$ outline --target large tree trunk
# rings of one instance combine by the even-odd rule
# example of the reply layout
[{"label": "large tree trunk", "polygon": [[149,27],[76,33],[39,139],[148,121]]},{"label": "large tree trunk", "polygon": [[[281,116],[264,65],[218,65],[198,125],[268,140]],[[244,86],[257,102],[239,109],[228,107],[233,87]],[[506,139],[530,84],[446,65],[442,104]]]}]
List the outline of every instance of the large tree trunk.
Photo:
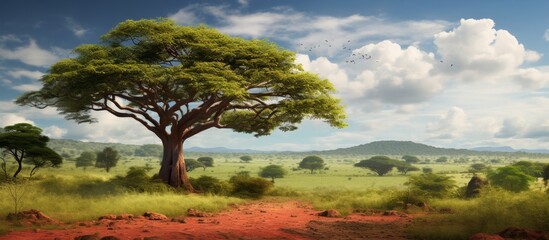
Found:
[{"label": "large tree trunk", "polygon": [[159,176],[161,180],[173,187],[178,188],[183,186],[187,191],[191,192],[195,192],[195,191],[190,182],[187,173],[185,163],[183,156],[183,145],[182,141],[178,140],[169,139],[162,141],[163,145],[163,156],[160,169]]}]

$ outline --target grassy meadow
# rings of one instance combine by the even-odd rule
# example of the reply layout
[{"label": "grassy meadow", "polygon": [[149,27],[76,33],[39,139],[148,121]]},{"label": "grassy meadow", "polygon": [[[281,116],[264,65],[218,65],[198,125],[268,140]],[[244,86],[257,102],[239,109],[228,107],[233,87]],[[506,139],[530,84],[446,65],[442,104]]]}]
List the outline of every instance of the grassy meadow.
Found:
[{"label": "grassy meadow", "polygon": [[[123,156],[116,166],[107,173],[104,169],[90,167],[76,169],[74,161],[66,160],[60,168],[41,169],[30,181],[17,187],[23,196],[19,202],[19,209],[38,209],[55,219],[70,222],[95,219],[101,215],[123,213],[141,214],[146,211],[156,211],[170,216],[181,215],[189,208],[212,212],[224,210],[232,203],[242,203],[250,200],[227,196],[188,194],[177,191],[162,191],[154,193],[144,193],[122,190],[108,180],[123,175],[132,167],[150,167],[148,173],[149,177],[158,172],[160,159],[152,157]],[[408,188],[406,184],[410,175],[420,174],[421,170],[403,175],[395,170],[381,177],[371,171],[353,166],[353,164],[370,156],[351,155],[341,156],[333,155],[323,156],[327,168],[313,174],[308,170],[298,169],[298,163],[307,155],[299,154],[250,154],[254,160],[248,163],[242,162],[239,158],[242,154],[226,153],[186,153],[185,157],[195,159],[202,156],[214,157],[214,167],[204,169],[199,167],[189,173],[190,177],[197,178],[204,175],[226,180],[240,172],[247,171],[253,176],[257,176],[260,169],[270,164],[282,165],[287,171],[287,176],[275,180],[274,187],[265,197],[283,199],[297,199],[312,203],[316,209],[336,209],[345,214],[349,214],[356,210],[379,209],[402,209],[403,205],[401,200]],[[532,190],[519,194],[513,194],[503,191],[489,191],[480,198],[469,200],[459,198],[457,193],[453,198],[433,199],[428,202],[436,208],[451,208],[456,214],[447,215],[428,215],[418,218],[411,229],[413,235],[421,239],[460,239],[477,231],[496,232],[508,225],[516,225],[540,229],[549,230],[549,225],[539,218],[549,219],[549,197],[539,189],[540,184],[532,184]],[[456,183],[457,187],[464,187],[473,175],[467,171],[472,162],[488,162],[480,157],[472,157],[469,163],[442,163],[414,164],[420,169],[425,167],[432,168],[433,172],[450,176]],[[0,216],[5,216],[10,212],[14,212],[13,187],[8,184],[1,187],[0,199],[8,199],[0,202]],[[507,165],[514,161],[527,159],[507,159],[496,164],[485,163],[493,169]],[[10,227],[6,224],[0,224],[0,233],[8,231]],[[495,215],[502,217],[505,221],[493,221]],[[28,167],[20,174],[24,178],[28,173]],[[437,159],[434,157],[420,157],[421,159]],[[535,161],[549,162],[548,158]],[[523,216],[523,212],[527,212],[529,216]]]}]

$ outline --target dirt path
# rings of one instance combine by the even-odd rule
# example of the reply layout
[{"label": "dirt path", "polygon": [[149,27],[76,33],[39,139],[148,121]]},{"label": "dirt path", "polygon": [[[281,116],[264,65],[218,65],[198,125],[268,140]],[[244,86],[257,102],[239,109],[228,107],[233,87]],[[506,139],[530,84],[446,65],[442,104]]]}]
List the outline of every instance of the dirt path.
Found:
[{"label": "dirt path", "polygon": [[73,239],[78,236],[95,234],[100,237],[115,236],[120,239],[166,239],[170,240],[181,239],[407,239],[404,229],[411,223],[411,217],[407,216],[391,215],[387,216],[377,215],[353,214],[343,218],[331,218],[318,216],[319,211],[311,209],[309,205],[294,201],[282,202],[258,201],[234,207],[228,211],[219,213],[208,217],[185,217],[184,222],[158,221],[136,218],[129,220],[106,220],[77,223],[71,225],[63,226],[64,230],[32,230],[11,232],[0,238],[13,240],[22,239],[69,239]]}]

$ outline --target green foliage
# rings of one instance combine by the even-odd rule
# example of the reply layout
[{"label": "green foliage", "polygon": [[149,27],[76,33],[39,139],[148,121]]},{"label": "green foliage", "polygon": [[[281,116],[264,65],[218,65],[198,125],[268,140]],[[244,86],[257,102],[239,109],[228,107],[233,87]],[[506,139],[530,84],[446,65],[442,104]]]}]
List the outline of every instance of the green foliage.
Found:
[{"label": "green foliage", "polygon": [[406,163],[412,164],[419,163],[420,161],[420,159],[418,157],[409,155],[405,155],[401,157],[403,158],[401,159],[405,160]]},{"label": "green foliage", "polygon": [[455,182],[451,177],[446,176],[438,174],[430,173],[426,173],[414,176],[410,176],[408,182],[406,183],[410,188],[411,192],[423,196],[435,198],[441,198],[450,196],[452,192],[456,187]]},{"label": "green foliage", "polygon": [[32,165],[31,172],[30,170],[29,176],[31,177],[41,168],[45,168],[52,167],[54,168],[59,167],[62,162],[63,158],[53,150],[47,147],[34,147],[36,148],[31,148],[27,150],[26,155],[27,153],[27,158],[22,161],[26,164]]},{"label": "green foliage", "polygon": [[[34,165],[33,166],[30,172],[31,177],[39,168],[54,167],[59,166],[62,162],[61,156],[51,149],[47,147],[48,137],[41,135],[42,129],[27,123],[20,123],[9,126],[6,126],[3,133],[0,133],[0,147],[2,154],[11,156],[16,162],[18,166],[13,175],[14,179],[21,172],[23,163]],[[6,159],[4,156],[3,159],[2,168],[7,175]]]},{"label": "green foliage", "polygon": [[306,156],[299,164],[299,168],[303,169],[307,169],[311,171],[311,175],[312,174],[314,170],[320,170],[324,168],[325,164],[323,159],[317,156]]},{"label": "green foliage", "polygon": [[517,168],[524,173],[536,178],[542,177],[543,169],[544,164],[540,163],[536,163],[528,161],[520,161],[511,165]]},{"label": "green foliage", "polygon": [[473,173],[476,173],[484,171],[488,169],[488,166],[482,163],[475,163],[470,166],[469,171]]},{"label": "green foliage", "polygon": [[77,168],[79,167],[83,167],[84,169],[87,167],[94,166],[94,162],[96,158],[96,154],[93,152],[89,151],[86,151],[82,152],[78,158],[77,158],[75,163]]},{"label": "green foliage", "polygon": [[407,167],[404,169],[411,169],[410,165],[398,160],[392,159],[388,157],[384,156],[374,156],[369,159],[360,161],[353,166],[357,167],[366,168],[372,171],[377,173],[380,177],[386,174],[391,171],[394,167]]},{"label": "green foliage", "polygon": [[232,186],[232,195],[241,197],[254,198],[259,198],[263,196],[272,186],[271,182],[262,178],[253,177],[249,176],[246,172],[245,174],[238,174],[230,178],[229,182]]},{"label": "green foliage", "polygon": [[245,156],[241,156],[240,159],[240,160],[245,162],[248,163],[251,161],[252,161],[252,157],[248,155],[243,155]]},{"label": "green foliage", "polygon": [[201,163],[202,163],[204,170],[208,167],[213,167],[214,159],[211,157],[200,157],[196,160]]},{"label": "green foliage", "polygon": [[147,175],[145,168],[135,167],[130,167],[130,168],[125,176],[118,176],[111,181],[118,186],[121,186],[133,192],[148,192],[152,193],[165,192],[171,191],[169,187],[156,179],[153,179]]},{"label": "green foliage", "polygon": [[396,167],[398,171],[399,172],[403,173],[405,176],[408,172],[413,171],[417,171],[421,170],[419,168],[408,164],[403,164],[405,165],[398,166]]},{"label": "green foliage", "polygon": [[423,173],[433,173],[433,168],[429,167],[423,167],[422,170]]},{"label": "green foliage", "polygon": [[185,161],[185,166],[187,171],[190,172],[197,168],[202,168],[205,166],[202,163],[194,159],[190,158],[186,158]]},{"label": "green foliage", "polygon": [[259,174],[260,177],[267,178],[271,178],[271,182],[273,183],[276,181],[273,179],[278,178],[283,178],[287,173],[287,172],[282,166],[278,165],[269,165],[263,168],[262,168]]},{"label": "green foliage", "polygon": [[444,163],[448,162],[448,157],[442,156],[438,158],[435,160],[435,162],[440,163]]},{"label": "green foliage", "polygon": [[226,181],[219,180],[219,179],[214,177],[202,175],[198,178],[190,178],[191,184],[200,192],[209,194],[220,195],[227,195],[231,193],[232,192],[231,185]]},{"label": "green foliage", "polygon": [[547,163],[543,169],[543,181],[545,182],[545,186],[547,186],[549,182],[549,164],[548,165]]},{"label": "green foliage", "polygon": [[511,166],[507,166],[499,168],[494,171],[489,171],[487,175],[490,183],[494,186],[500,187],[506,190],[514,192],[519,192],[528,190],[530,182],[534,180],[534,179],[531,175],[527,174],[522,171],[523,167]]},{"label": "green foliage", "polygon": [[109,172],[111,168],[116,166],[120,157],[117,150],[115,150],[110,147],[106,147],[108,148],[103,149],[103,151],[97,153],[96,156],[96,160],[95,167],[100,168],[105,168],[106,172]]},{"label": "green foliage", "polygon": [[162,156],[163,152],[163,149],[161,145],[153,144],[145,144],[140,146],[138,146],[140,147],[134,150],[134,154],[135,156],[152,157],[157,157]]}]

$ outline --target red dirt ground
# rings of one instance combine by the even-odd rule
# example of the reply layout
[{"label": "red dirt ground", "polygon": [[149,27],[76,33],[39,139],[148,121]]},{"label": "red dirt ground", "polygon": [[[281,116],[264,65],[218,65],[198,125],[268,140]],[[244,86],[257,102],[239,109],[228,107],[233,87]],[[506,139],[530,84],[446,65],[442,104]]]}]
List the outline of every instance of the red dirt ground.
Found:
[{"label": "red dirt ground", "polygon": [[317,215],[320,211],[314,210],[309,205],[294,201],[282,202],[258,201],[233,207],[228,211],[215,214],[210,217],[185,217],[185,223],[166,221],[158,221],[150,220],[140,217],[129,220],[107,220],[83,222],[59,226],[64,229],[50,230],[40,229],[36,230],[14,231],[0,237],[0,239],[20,240],[37,239],[73,239],[78,236],[98,234],[99,237],[114,236],[120,239],[166,239],[170,240],[181,239],[408,239],[404,231],[413,219],[408,215],[396,215],[382,216],[381,214],[371,215],[356,213],[345,217],[335,218],[322,217]]}]

